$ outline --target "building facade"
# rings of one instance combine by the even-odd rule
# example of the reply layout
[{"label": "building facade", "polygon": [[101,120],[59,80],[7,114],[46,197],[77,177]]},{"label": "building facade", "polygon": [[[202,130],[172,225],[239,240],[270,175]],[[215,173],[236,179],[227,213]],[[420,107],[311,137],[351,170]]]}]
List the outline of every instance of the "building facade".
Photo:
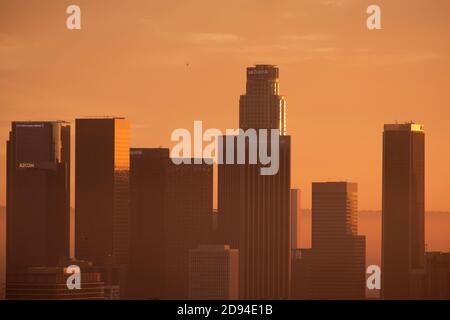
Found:
[{"label": "building facade", "polygon": [[122,118],[101,118],[97,119],[76,119],[76,136],[75,157],[76,161],[75,180],[75,251],[77,259],[91,261],[97,266],[103,266],[112,269],[121,268],[122,272],[121,283],[121,292],[124,292],[126,268],[129,262],[129,228],[130,220],[129,185],[129,155],[130,141],[129,122]]},{"label": "building facade", "polygon": [[164,291],[164,268],[165,214],[165,199],[167,187],[167,181],[168,167],[170,163],[169,149],[133,148],[130,152],[130,174],[131,196],[131,239],[130,272],[130,299],[162,299]]},{"label": "building facade", "polygon": [[0,300],[4,300],[5,299],[6,281],[6,212],[5,208],[0,208]]},{"label": "building facade", "polygon": [[425,179],[425,133],[422,125],[410,123],[404,124],[388,124],[384,126],[383,143],[383,183],[382,226],[382,298],[387,299],[407,299],[412,298],[412,286],[416,277],[424,273],[425,267],[425,231],[424,226],[425,212]]},{"label": "building facade", "polygon": [[[273,175],[261,175],[262,164],[237,164],[236,157],[233,165],[228,163],[218,165],[218,201],[221,233],[223,241],[239,251],[240,272],[239,270],[240,299],[288,299],[290,294],[290,252],[291,248],[290,187],[290,136],[286,136],[286,103],[284,97],[279,94],[279,72],[277,66],[265,65],[258,65],[247,69],[247,91],[240,99],[239,125],[242,130],[279,129],[279,171]],[[245,145],[246,158],[248,159],[249,143]],[[221,151],[226,155],[228,143]]]},{"label": "building facade", "polygon": [[313,270],[312,257],[312,249],[308,248],[306,249],[293,249],[292,252],[291,269],[292,267],[291,294],[291,300],[306,300],[311,298],[310,292],[312,277]]},{"label": "building facade", "polygon": [[197,248],[189,250],[189,299],[196,300],[237,300],[239,291],[239,279],[238,250],[232,249],[227,245],[202,245]]},{"label": "building facade", "polygon": [[287,135],[286,120],[286,100],[284,96],[280,95],[279,72],[279,67],[272,65],[255,65],[257,66],[247,68],[247,73],[246,94],[240,96],[239,109],[239,128],[244,129],[279,129],[281,135]]},{"label": "building facade", "polygon": [[312,259],[313,267],[311,284],[309,292],[309,298],[318,299],[365,299],[365,237],[358,235],[357,183],[337,182],[326,182],[324,183],[313,183],[312,188]]},{"label": "building facade", "polygon": [[7,247],[7,273],[19,269],[33,267],[56,266],[60,258],[69,256],[70,244],[70,125],[65,122],[13,122],[7,145]]},{"label": "building facade", "polygon": [[8,273],[8,281],[6,293],[7,300],[104,300],[104,284],[101,280],[101,273],[90,271],[80,273],[81,281],[81,289],[69,289],[67,285],[67,280],[71,274],[66,272],[66,269],[62,267],[34,267]]},{"label": "building facade", "polygon": [[291,189],[290,196],[290,200],[291,222],[291,250],[300,249],[300,231],[301,225],[300,227],[301,217],[301,193],[300,189]]},{"label": "building facade", "polygon": [[211,217],[213,210],[213,167],[205,163],[197,164],[184,164],[176,165],[170,162],[167,171],[166,191],[164,199],[165,203],[164,232],[164,281],[165,290],[164,299],[187,299],[189,291],[189,250],[210,242],[208,238],[211,233]]},{"label": "building facade", "polygon": [[415,296],[415,298],[431,300],[450,300],[450,253],[446,252],[426,252],[426,271],[422,279],[421,285],[418,292]]}]

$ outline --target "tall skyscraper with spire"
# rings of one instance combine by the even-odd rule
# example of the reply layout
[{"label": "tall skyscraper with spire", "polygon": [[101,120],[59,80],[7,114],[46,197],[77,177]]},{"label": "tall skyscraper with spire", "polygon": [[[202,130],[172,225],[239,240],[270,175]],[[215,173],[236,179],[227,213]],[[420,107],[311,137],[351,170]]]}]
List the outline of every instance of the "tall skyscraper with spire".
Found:
[{"label": "tall skyscraper with spire", "polygon": [[239,299],[288,299],[290,294],[290,249],[291,245],[290,204],[290,137],[286,135],[286,102],[284,97],[279,94],[279,68],[272,65],[258,65],[247,68],[247,92],[240,97],[240,108],[239,123],[241,129],[279,129],[279,171],[274,175],[260,175],[261,164],[219,164],[218,177],[218,199],[220,227],[224,244],[230,244],[232,248],[239,249]]},{"label": "tall skyscraper with spire", "polygon": [[412,123],[403,124],[388,124],[384,125],[383,144],[383,183],[382,226],[382,298],[387,299],[412,299],[416,278],[425,272],[425,230],[424,226],[425,212],[425,135],[423,125]]},{"label": "tall skyscraper with spire", "polygon": [[29,267],[56,266],[60,258],[64,256],[69,257],[70,207],[70,124],[59,121],[30,122],[13,122],[7,147],[7,271]]}]

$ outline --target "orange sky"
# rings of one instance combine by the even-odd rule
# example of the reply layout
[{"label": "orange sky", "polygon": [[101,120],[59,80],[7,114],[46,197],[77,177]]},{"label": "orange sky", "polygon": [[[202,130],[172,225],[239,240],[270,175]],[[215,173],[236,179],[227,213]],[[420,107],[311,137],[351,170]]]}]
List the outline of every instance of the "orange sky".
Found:
[{"label": "orange sky", "polygon": [[[170,133],[177,128],[191,128],[194,120],[203,120],[206,127],[233,128],[238,126],[238,99],[245,89],[245,67],[257,63],[277,64],[280,68],[282,94],[286,95],[288,104],[288,131],[293,137],[293,185],[303,188],[303,206],[310,207],[310,186],[312,181],[347,180],[358,182],[360,209],[379,209],[381,205],[381,134],[384,123],[413,120],[425,124],[427,134],[427,210],[450,210],[450,147],[450,55],[450,1],[446,0],[263,0],[70,0],[0,0],[0,172],[0,206],[5,203],[5,142],[11,120],[72,120],[77,117],[107,115],[127,116],[132,124],[132,146],[170,146]],[[383,31],[368,31],[365,26],[367,6],[373,3],[381,5]],[[82,31],[68,31],[65,26],[67,5],[75,3],[82,8]]]}]

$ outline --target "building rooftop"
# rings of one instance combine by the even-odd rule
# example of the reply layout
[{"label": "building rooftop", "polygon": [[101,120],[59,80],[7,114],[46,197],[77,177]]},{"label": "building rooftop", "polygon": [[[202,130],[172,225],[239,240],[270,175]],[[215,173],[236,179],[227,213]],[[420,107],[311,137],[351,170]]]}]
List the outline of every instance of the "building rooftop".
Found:
[{"label": "building rooftop", "polygon": [[30,120],[27,120],[23,121],[12,121],[12,125],[15,125],[19,127],[30,127],[38,125],[51,124],[59,124],[66,125],[70,124],[70,122],[62,120],[57,120],[53,121],[49,120],[41,121]]},{"label": "building rooftop", "polygon": [[397,124],[399,123],[391,124],[385,124],[384,127],[384,131],[403,131],[420,132],[424,132],[424,127],[422,124],[418,124],[413,122],[406,122],[408,123]]},{"label": "building rooftop", "polygon": [[107,115],[103,116],[88,116],[75,119],[78,120],[104,120],[121,119],[127,119],[124,117],[116,116],[112,116]]},{"label": "building rooftop", "polygon": [[275,65],[274,65],[257,64],[257,65],[250,67],[247,68],[247,76],[251,79],[277,79],[279,76],[279,68]]},{"label": "building rooftop", "polygon": [[227,251],[232,250],[230,246],[231,245],[199,245],[197,248],[189,250],[192,252],[205,251]]},{"label": "building rooftop", "polygon": [[275,68],[279,67],[277,65],[265,64],[255,64],[254,67],[259,68]]}]

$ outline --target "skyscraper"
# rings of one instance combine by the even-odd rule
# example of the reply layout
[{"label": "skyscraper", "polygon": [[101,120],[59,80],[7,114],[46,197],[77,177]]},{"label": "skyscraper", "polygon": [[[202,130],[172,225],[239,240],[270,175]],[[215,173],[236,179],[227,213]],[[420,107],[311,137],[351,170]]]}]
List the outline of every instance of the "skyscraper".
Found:
[{"label": "skyscraper", "polygon": [[165,273],[164,280],[165,292],[164,299],[187,299],[189,288],[189,250],[197,248],[201,244],[209,243],[208,235],[210,235],[211,225],[211,216],[213,209],[213,167],[205,163],[199,164],[184,164],[176,165],[170,162],[167,171],[167,176],[165,198],[164,237],[164,269]]},{"label": "skyscraper", "polygon": [[23,268],[47,266],[56,266],[60,257],[69,256],[70,204],[70,125],[65,122],[13,122],[7,146],[7,273]]},{"label": "skyscraper", "polygon": [[291,226],[291,250],[300,249],[300,228],[301,206],[301,193],[300,189],[291,189],[290,196]]},{"label": "skyscraper", "polygon": [[238,265],[238,250],[232,249],[227,245],[202,245],[197,248],[189,250],[189,299],[198,300],[234,300],[238,299],[238,284],[239,280]]},{"label": "skyscraper", "polygon": [[313,264],[311,285],[309,297],[316,299],[365,299],[365,236],[358,236],[357,184],[344,182],[328,182],[324,183],[312,183],[312,240]]},{"label": "skyscraper", "polygon": [[384,126],[383,143],[383,193],[382,216],[382,297],[386,299],[408,299],[412,297],[411,285],[415,280],[414,278],[424,273],[425,261],[424,215],[425,163],[425,135],[423,126],[419,124],[408,123],[404,124],[388,124]]},{"label": "skyscraper", "polygon": [[4,208],[0,208],[0,300],[4,300],[5,298],[6,282],[6,212]]},{"label": "skyscraper", "polygon": [[415,296],[421,299],[438,300],[450,300],[450,253],[446,252],[426,252],[426,272],[423,276],[420,282],[419,291]]},{"label": "skyscraper", "polygon": [[255,65],[257,66],[247,68],[247,75],[246,94],[240,96],[239,123],[239,127],[245,130],[250,128],[255,129],[279,129],[281,135],[285,135],[287,131],[286,128],[286,102],[285,97],[279,94],[279,67],[272,65]]},{"label": "skyscraper", "polygon": [[167,187],[167,172],[170,161],[168,149],[133,148],[130,152],[130,174],[131,196],[131,242],[130,265],[130,299],[163,299],[164,287],[164,276],[165,207],[165,199]]},{"label": "skyscraper", "polygon": [[130,141],[129,122],[122,118],[103,118],[99,119],[76,119],[76,170],[75,174],[76,238],[76,255],[78,259],[91,261],[98,266],[104,266],[119,267],[124,270],[129,261],[129,149]]},{"label": "skyscraper", "polygon": [[186,164],[174,165],[169,156],[169,149],[153,148],[134,148],[130,150],[131,168],[130,176],[131,196],[131,231],[130,278],[129,284],[130,298],[139,299],[188,299],[189,263],[189,250],[201,245],[210,243],[212,224],[213,177],[212,166],[205,163],[197,164]]},{"label": "skyscraper", "polygon": [[313,250],[310,248],[306,249],[293,249],[292,252],[291,269],[292,267],[291,288],[291,300],[305,300],[310,298],[311,285],[313,269],[312,258]]},{"label": "skyscraper", "polygon": [[[290,215],[290,137],[286,135],[286,103],[284,97],[279,95],[279,74],[277,66],[265,65],[258,65],[247,69],[247,93],[240,97],[240,128],[244,130],[253,129],[279,129],[279,171],[274,175],[261,175],[260,170],[263,164],[223,164],[218,166],[218,201],[221,233],[223,237],[223,243],[230,244],[232,248],[239,249],[239,269],[240,299],[289,299],[291,234]],[[248,143],[245,150],[248,154]]]}]

